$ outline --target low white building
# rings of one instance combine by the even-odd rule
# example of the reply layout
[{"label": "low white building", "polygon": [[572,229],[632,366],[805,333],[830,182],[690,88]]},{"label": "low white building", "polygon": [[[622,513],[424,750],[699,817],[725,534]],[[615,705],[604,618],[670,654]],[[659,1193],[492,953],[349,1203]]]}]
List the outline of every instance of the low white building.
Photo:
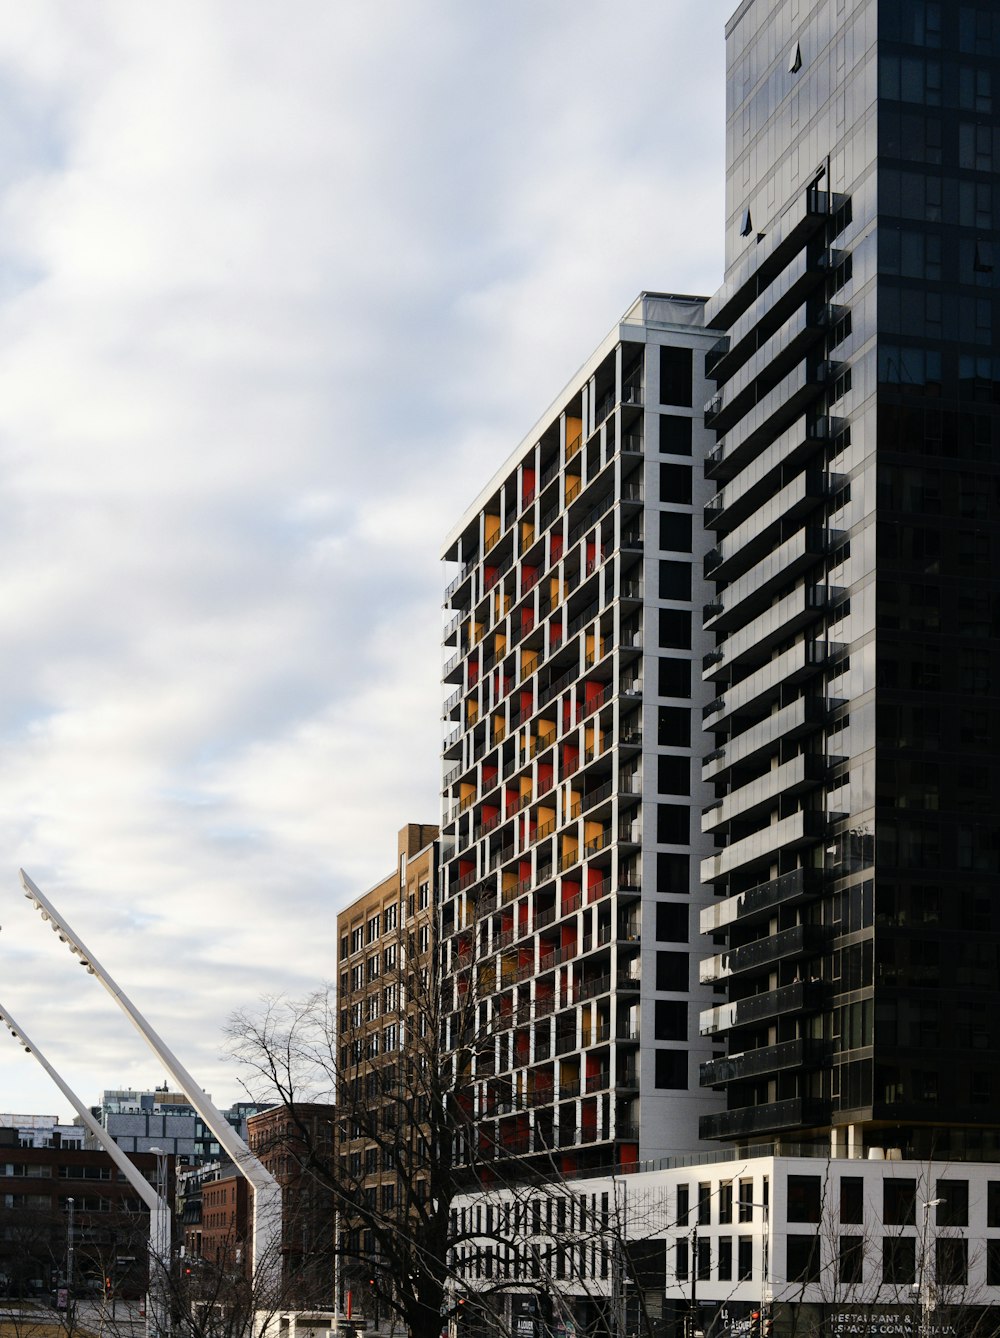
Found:
[{"label": "low white building", "polygon": [[954,1309],[1000,1306],[1000,1164],[904,1161],[888,1148],[879,1159],[719,1155],[669,1159],[661,1168],[624,1176],[489,1190],[467,1199],[456,1213],[456,1266],[469,1292],[534,1290],[553,1298],[553,1322],[584,1321],[604,1309],[627,1311],[630,1294],[641,1288],[649,1315],[707,1333],[751,1331],[759,1314],[779,1332],[809,1313],[831,1333],[897,1332],[949,1333]]}]

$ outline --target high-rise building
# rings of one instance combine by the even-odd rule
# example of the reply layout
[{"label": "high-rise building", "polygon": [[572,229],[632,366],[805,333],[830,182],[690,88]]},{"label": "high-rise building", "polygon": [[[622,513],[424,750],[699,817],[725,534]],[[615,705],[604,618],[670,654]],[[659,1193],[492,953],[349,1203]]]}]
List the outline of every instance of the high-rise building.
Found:
[{"label": "high-rise building", "polygon": [[437,825],[410,823],[398,833],[396,865],[392,873],[350,904],[337,918],[338,962],[338,1024],[333,1064],[337,1090],[336,1150],[340,1169],[339,1188],[365,1209],[357,1216],[341,1211],[338,1246],[342,1289],[350,1289],[355,1274],[369,1273],[380,1251],[371,1224],[376,1212],[387,1222],[409,1214],[413,1197],[423,1200],[427,1193],[426,1159],[414,1154],[426,1116],[417,1099],[405,1099],[415,1089],[406,1079],[405,1065],[415,1061],[417,1047],[411,1042],[436,1017],[434,955],[437,949],[439,842]]},{"label": "high-rise building", "polygon": [[702,328],[703,299],[644,293],[632,306],[466,511],[446,541],[443,558],[460,566],[445,595],[453,615],[445,630],[446,718],[455,724],[446,740],[442,840],[442,945],[446,1017],[454,1015],[453,1044],[463,1043],[471,1000],[477,1040],[470,1078],[478,1141],[476,1164],[511,1161],[564,1171],[624,1167],[698,1144],[698,1116],[720,1105],[713,1092],[698,1090],[698,1063],[713,1053],[697,1033],[697,1014],[713,997],[697,980],[698,911],[709,897],[699,888],[697,863],[712,847],[697,829],[704,791],[697,767],[700,715],[709,695],[700,680],[700,610],[706,599],[700,514],[708,495],[702,474],[704,357],[715,338]]},{"label": "high-rise building", "polygon": [[716,794],[704,822],[721,847],[701,868],[717,899],[702,918],[717,950],[701,967],[702,980],[726,987],[727,1000],[703,1015],[702,1032],[727,1043],[727,1056],[706,1065],[702,1080],[726,1090],[728,1109],[702,1121],[703,1136],[743,1140],[786,1138],[852,1156],[889,1146],[912,1158],[997,1156],[1000,1029],[1000,837],[995,798],[1000,778],[1000,584],[997,551],[1000,368],[992,345],[997,306],[1000,121],[1000,11],[992,0],[743,0],[728,24],[726,283],[706,307],[706,322],[726,331],[708,359],[718,389],[705,414],[718,439],[704,466],[715,491],[704,513],[716,539],[705,566],[715,588],[704,622],[716,639],[704,669],[714,697],[705,722],[715,741],[701,774]]}]

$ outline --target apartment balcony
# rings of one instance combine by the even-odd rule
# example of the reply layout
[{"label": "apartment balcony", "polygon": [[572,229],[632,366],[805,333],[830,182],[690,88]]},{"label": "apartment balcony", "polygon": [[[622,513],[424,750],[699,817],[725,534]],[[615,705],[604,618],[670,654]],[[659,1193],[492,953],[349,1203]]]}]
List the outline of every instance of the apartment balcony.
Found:
[{"label": "apartment balcony", "polygon": [[704,810],[701,821],[702,832],[706,833],[719,830],[735,819],[749,819],[774,806],[779,796],[800,794],[825,783],[830,765],[823,754],[801,754],[789,761],[769,771],[751,782],[732,791],[721,800]]},{"label": "apartment balcony", "polygon": [[699,1019],[700,1035],[708,1036],[748,1027],[757,1027],[764,1023],[783,1017],[820,1011],[823,1004],[823,984],[818,981],[804,981],[781,987],[726,1004],[722,1004],[701,1012]]},{"label": "apartment balcony", "polygon": [[734,923],[749,924],[768,919],[778,910],[806,904],[816,899],[823,890],[825,880],[822,870],[814,868],[800,868],[722,900],[717,900],[700,912],[700,933],[705,934],[717,933]]},{"label": "apartment balcony", "polygon": [[706,460],[705,471],[707,476],[725,481],[731,479],[797,418],[801,417],[812,402],[819,398],[829,380],[829,369],[824,365],[814,366],[803,360],[760,399],[732,428]]},{"label": "apartment balcony", "polygon": [[841,703],[838,699],[830,699],[811,694],[802,696],[729,739],[725,744],[707,757],[702,768],[702,779],[709,782],[739,763],[755,762],[778,751],[781,742],[800,738],[820,728],[827,722],[830,712]]},{"label": "apartment balcony", "polygon": [[797,1098],[756,1106],[749,1106],[701,1117],[699,1121],[699,1137],[703,1139],[728,1139],[807,1128],[813,1126],[822,1127],[830,1122],[830,1104],[804,1097]]},{"label": "apartment balcony", "polygon": [[798,531],[765,555],[759,562],[729,584],[713,604],[711,611],[705,607],[705,630],[731,633],[767,608],[778,591],[813,566],[843,541],[844,531],[812,526]]},{"label": "apartment balcony", "polygon": [[829,216],[830,194],[811,185],[798,193],[779,218],[771,222],[766,235],[758,246],[749,248],[743,260],[732,270],[726,283],[709,301],[705,310],[705,325],[708,329],[730,327],[794,260],[796,254],[804,250],[809,239],[820,232]]},{"label": "apartment balcony", "polygon": [[775,822],[733,843],[717,854],[701,861],[701,881],[707,883],[725,879],[738,869],[766,860],[773,861],[776,854],[782,851],[793,851],[815,843],[824,837],[827,821],[825,812],[799,811]]},{"label": "apartment balcony", "polygon": [[731,582],[772,553],[782,532],[787,534],[793,523],[803,521],[843,485],[843,476],[826,472],[816,467],[807,467],[790,479],[775,492],[762,499],[760,505],[718,543],[711,571],[713,581]]},{"label": "apartment balcony", "polygon": [[724,389],[714,398],[721,401],[710,415],[706,406],[705,425],[721,434],[751,410],[763,397],[822,337],[823,327],[818,309],[813,309],[811,304],[802,304],[792,311],[785,321],[725,380]]},{"label": "apartment balcony", "polygon": [[[778,275],[758,295],[731,328],[726,350],[714,360],[711,377],[721,386],[735,379],[741,370],[789,319],[819,297],[818,291],[829,271],[829,256],[824,252],[809,247],[800,251]],[[811,316],[821,330],[825,328],[824,309],[817,305]]]},{"label": "apartment balcony", "polygon": [[779,963],[815,957],[822,952],[830,938],[830,927],[804,923],[703,960],[699,963],[699,983],[706,984],[739,975],[757,974],[769,970]]},{"label": "apartment balcony", "polygon": [[703,727],[709,731],[739,732],[741,720],[749,716],[759,719],[764,716],[786,687],[806,680],[845,652],[846,646],[842,643],[804,638],[731,687],[706,707],[703,716]]},{"label": "apartment balcony", "polygon": [[[741,524],[771,498],[779,493],[793,470],[804,470],[815,457],[815,467],[821,467],[821,446],[838,434],[843,425],[840,418],[822,417],[810,420],[799,419],[783,432],[759,455],[747,464],[736,481],[721,488],[703,509],[706,527],[728,534]],[[711,553],[706,559],[706,571],[715,571],[716,559]]]},{"label": "apartment balcony", "polygon": [[790,1071],[809,1071],[822,1067],[828,1062],[831,1050],[829,1042],[813,1038],[801,1038],[767,1046],[700,1064],[700,1087],[722,1087],[728,1084]]},{"label": "apartment balcony", "polygon": [[727,637],[721,648],[723,657],[712,668],[710,677],[726,675],[737,665],[769,661],[774,648],[833,610],[846,596],[846,590],[824,584],[804,584],[773,604],[752,620]]}]

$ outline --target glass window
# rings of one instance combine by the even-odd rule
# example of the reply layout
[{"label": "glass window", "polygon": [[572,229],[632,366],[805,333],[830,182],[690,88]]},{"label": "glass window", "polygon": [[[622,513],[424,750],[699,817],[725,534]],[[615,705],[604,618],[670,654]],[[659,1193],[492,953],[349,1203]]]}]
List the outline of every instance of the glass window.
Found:
[{"label": "glass window", "polygon": [[658,663],[658,695],[662,697],[676,697],[689,698],[691,691],[691,660],[666,657],[660,657]]},{"label": "glass window", "polygon": [[699,1237],[697,1243],[697,1273],[699,1281],[708,1281],[711,1277],[711,1240],[704,1237]]},{"label": "glass window", "polygon": [[738,1242],[738,1280],[742,1281],[751,1280],[753,1272],[753,1242],[751,1237],[739,1237]]},{"label": "glass window", "polygon": [[911,1284],[915,1281],[916,1271],[916,1241],[913,1237],[889,1236],[882,1239],[882,1279],[885,1284]]},{"label": "glass window", "polygon": [[660,347],[660,403],[689,407],[692,406],[693,382],[692,373],[693,355],[691,349]]},{"label": "glass window", "polygon": [[690,791],[690,759],[682,756],[661,756],[657,762],[657,788],[660,794],[688,795]]},{"label": "glass window", "polygon": [[860,1236],[844,1236],[839,1238],[838,1281],[842,1284],[859,1284],[862,1280],[864,1249],[864,1238]]},{"label": "glass window", "polygon": [[655,1004],[654,1023],[654,1038],[658,1040],[687,1040],[687,1004],[683,1002],[657,1000]]},{"label": "glass window", "polygon": [[860,1177],[843,1177],[840,1182],[840,1222],[846,1224],[863,1224],[864,1180]]},{"label": "glass window", "polygon": [[692,548],[692,515],[663,510],[660,514],[660,550],[689,553]]},{"label": "glass window", "polygon": [[686,904],[674,902],[659,902],[656,907],[656,937],[658,942],[675,942],[686,943],[688,939],[688,929],[689,909]]},{"label": "glass window", "polygon": [[711,1225],[711,1204],[712,1200],[711,1183],[701,1182],[698,1188],[698,1225]]},{"label": "glass window", "polygon": [[689,1187],[685,1183],[677,1186],[677,1203],[676,1220],[678,1225],[687,1225],[689,1214]]},{"label": "glass window", "polygon": [[956,1285],[965,1286],[968,1281],[968,1241],[963,1238],[939,1237],[935,1242],[936,1281],[939,1286]]},{"label": "glass window", "polygon": [[787,1240],[786,1265],[788,1281],[796,1281],[804,1283],[818,1282],[820,1278],[820,1243],[817,1236],[788,1235]]},{"label": "glass window", "polygon": [[661,453],[691,456],[692,452],[692,419],[663,414],[659,421],[659,448]]},{"label": "glass window", "polygon": [[689,957],[686,952],[664,951],[656,951],[656,989],[662,991],[686,992],[689,984]]},{"label": "glass window", "polygon": [[986,1283],[991,1286],[1000,1285],[1000,1239],[991,1239],[986,1241]]},{"label": "glass window", "polygon": [[989,1181],[987,1187],[987,1219],[986,1224],[988,1228],[1000,1228],[1000,1181]]},{"label": "glass window", "polygon": [[936,1186],[936,1197],[945,1200],[937,1205],[936,1214],[936,1226],[967,1226],[969,1221],[968,1206],[968,1181],[964,1180],[938,1179]]},{"label": "glass window", "polygon": [[655,1053],[655,1067],[654,1084],[657,1089],[687,1090],[687,1056],[685,1050],[673,1050],[657,1049]]},{"label": "glass window", "polygon": [[719,1224],[727,1224],[733,1221],[733,1187],[732,1182],[725,1182],[720,1185],[719,1192]]},{"label": "glass window", "polygon": [[690,504],[692,499],[692,470],[690,466],[683,465],[663,464],[660,467],[660,497],[663,502],[685,505]]},{"label": "glass window", "polygon": [[659,598],[667,600],[689,601],[691,597],[691,563],[676,561],[662,560],[659,564]]},{"label": "glass window", "polygon": [[898,1179],[888,1178],[883,1183],[883,1222],[888,1226],[915,1225],[915,1215],[916,1183],[913,1179]]},{"label": "glass window", "polygon": [[728,1281],[732,1279],[733,1260],[732,1237],[721,1237],[718,1241],[718,1264],[717,1269],[719,1281]]},{"label": "glass window", "polygon": [[820,1176],[789,1175],[787,1187],[787,1221],[795,1222],[819,1223],[821,1214],[821,1180]]},{"label": "glass window", "polygon": [[680,1239],[675,1242],[675,1276],[678,1281],[686,1281],[689,1276],[689,1248],[687,1239]]},{"label": "glass window", "polygon": [[753,1221],[753,1181],[748,1179],[739,1181],[739,1214],[738,1219],[740,1223],[748,1223]]}]

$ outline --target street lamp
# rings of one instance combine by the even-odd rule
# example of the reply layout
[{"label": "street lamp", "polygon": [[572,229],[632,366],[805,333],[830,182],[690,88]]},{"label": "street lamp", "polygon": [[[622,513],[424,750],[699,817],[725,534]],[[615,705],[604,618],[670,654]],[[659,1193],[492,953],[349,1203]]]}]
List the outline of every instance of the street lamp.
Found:
[{"label": "street lamp", "polygon": [[75,1201],[73,1197],[68,1197],[66,1201],[67,1215],[66,1277],[66,1307],[67,1327],[72,1327],[73,1299],[74,1257],[74,1221]]},{"label": "street lamp", "polygon": [[922,1201],[921,1240],[918,1289],[920,1309],[920,1338],[929,1338],[930,1330],[930,1317],[935,1304],[927,1256],[927,1242],[929,1211],[945,1202],[942,1196],[928,1201]]}]

